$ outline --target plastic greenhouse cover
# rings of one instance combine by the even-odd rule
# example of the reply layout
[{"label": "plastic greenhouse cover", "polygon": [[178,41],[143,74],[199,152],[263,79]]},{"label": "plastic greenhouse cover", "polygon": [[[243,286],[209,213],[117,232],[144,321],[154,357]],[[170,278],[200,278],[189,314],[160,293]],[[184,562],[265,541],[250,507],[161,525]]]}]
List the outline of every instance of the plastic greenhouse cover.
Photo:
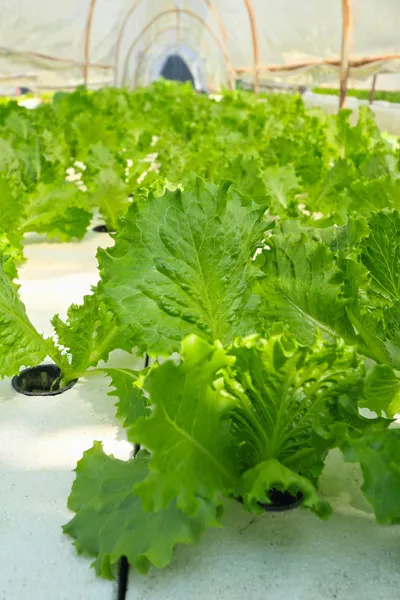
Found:
[{"label": "plastic greenhouse cover", "polygon": [[[74,86],[84,81],[85,64],[89,63],[87,80],[92,86],[113,83],[132,83],[138,58],[146,54],[139,82],[146,83],[154,78],[154,65],[162,65],[166,56],[177,48],[183,53],[191,52],[197,57],[193,62],[214,85],[227,83],[225,61],[221,47],[225,49],[231,66],[235,69],[246,68],[246,78],[252,78],[253,52],[250,22],[245,0],[106,0],[35,0],[0,0],[1,19],[0,32],[2,43],[0,58],[1,77],[10,81],[33,80],[36,87]],[[342,15],[341,0],[303,0],[251,0],[258,34],[260,66],[340,58]],[[351,57],[398,53],[399,42],[400,4],[397,0],[381,0],[379,6],[375,0],[352,0]],[[289,73],[274,72],[273,77],[306,81],[337,78],[338,67],[320,65]],[[399,71],[400,60],[383,60],[353,71],[350,76],[365,78],[378,71]],[[134,45],[128,61],[129,50],[135,39],[148,24],[148,29]],[[126,79],[122,82],[122,74],[126,63]],[[178,23],[181,30],[177,36]]]}]

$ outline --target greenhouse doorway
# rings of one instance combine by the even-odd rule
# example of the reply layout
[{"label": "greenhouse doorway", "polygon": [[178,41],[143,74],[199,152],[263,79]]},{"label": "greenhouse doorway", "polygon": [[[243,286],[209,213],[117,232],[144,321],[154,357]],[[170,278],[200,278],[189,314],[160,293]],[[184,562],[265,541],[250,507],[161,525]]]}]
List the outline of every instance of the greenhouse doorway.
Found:
[{"label": "greenhouse doorway", "polygon": [[186,62],[177,54],[173,54],[168,57],[163,66],[161,71],[161,75],[164,79],[183,82],[190,82],[194,88],[194,79],[192,74]]}]

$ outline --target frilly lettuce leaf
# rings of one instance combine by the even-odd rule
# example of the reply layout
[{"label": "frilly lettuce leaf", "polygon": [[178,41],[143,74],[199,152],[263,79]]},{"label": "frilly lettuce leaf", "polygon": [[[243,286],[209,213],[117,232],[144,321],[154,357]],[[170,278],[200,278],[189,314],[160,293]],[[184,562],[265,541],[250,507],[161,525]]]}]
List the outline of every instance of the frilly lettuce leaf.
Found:
[{"label": "frilly lettuce leaf", "polygon": [[111,368],[107,367],[103,369],[111,379],[111,384],[115,389],[107,394],[110,396],[114,396],[118,398],[116,405],[117,411],[116,416],[124,427],[130,427],[138,418],[147,416],[150,412],[149,403],[142,389],[137,384],[139,372],[124,368]]},{"label": "frilly lettuce leaf", "polygon": [[364,394],[359,403],[361,407],[365,407],[381,415],[383,411],[390,419],[400,412],[400,380],[390,365],[384,364],[385,365],[376,364],[367,373],[365,381]]},{"label": "frilly lettuce leaf", "polygon": [[302,346],[290,335],[283,333],[272,335],[267,341],[254,337],[236,341],[228,353],[236,358],[235,362],[224,374],[224,389],[236,400],[230,412],[231,432],[235,440],[236,458],[242,472],[254,467],[266,460],[277,459],[288,468],[316,482],[321,472],[327,452],[336,442],[331,433],[331,425],[344,417],[340,404],[344,404],[344,399],[357,410],[357,399],[362,388],[363,372],[354,349],[339,343],[327,343],[318,337],[311,346]]},{"label": "frilly lettuce leaf", "polygon": [[358,215],[375,213],[379,210],[390,208],[400,209],[400,179],[388,175],[384,175],[375,179],[368,179],[362,178],[349,185],[346,191],[346,196],[350,199],[349,209],[356,212]]},{"label": "frilly lettuce leaf", "polygon": [[400,429],[376,428],[375,431],[371,429],[363,435],[358,437],[350,437],[342,447],[346,461],[360,463],[364,479],[362,490],[373,507],[378,523],[385,524],[391,523],[400,524],[400,465],[399,461],[400,451]]},{"label": "frilly lettuce leaf", "polygon": [[263,169],[261,173],[261,178],[265,186],[268,201],[272,214],[279,214],[289,209],[294,201],[294,193],[301,191],[301,184],[292,164],[281,166],[273,166]]},{"label": "frilly lettuce leaf", "polygon": [[400,212],[385,210],[373,215],[369,221],[370,235],[363,242],[361,252],[361,261],[368,270],[371,278],[370,285],[370,294],[376,294],[379,298],[384,299],[386,303],[390,303],[400,300]]},{"label": "frilly lettuce leaf", "polygon": [[4,271],[8,278],[12,281],[17,278],[18,273],[17,270],[17,266],[24,262],[24,258],[22,244],[13,237],[11,241],[10,238],[5,232],[0,229],[0,255],[3,256],[3,265]]},{"label": "frilly lettuce leaf", "polygon": [[400,326],[399,269],[398,260],[400,236],[400,217],[398,211],[386,210],[372,215],[369,220],[362,218],[350,218],[346,226],[317,231],[294,222],[288,221],[274,231],[266,240],[266,246],[256,261],[266,276],[256,288],[262,298],[262,312],[266,328],[276,321],[286,322],[301,342],[310,344],[316,332],[320,331],[327,339],[342,338],[350,345],[356,345],[360,353],[382,364],[391,364],[396,368],[400,368]]},{"label": "frilly lettuce leaf", "polygon": [[329,220],[336,223],[341,222],[346,222],[346,218],[348,211],[348,201],[346,197],[343,193],[351,182],[352,174],[353,176],[352,168],[348,161],[343,159],[339,159],[334,162],[325,175],[318,180],[315,184],[309,187],[303,201],[305,205],[305,209],[311,214],[308,220],[312,222],[313,214],[321,212],[324,218],[314,225],[323,223],[325,227]]},{"label": "frilly lettuce leaf", "polygon": [[4,139],[0,139],[0,202],[1,228],[11,240],[19,242],[20,236],[18,232],[20,220],[23,214],[25,202],[24,194],[25,190],[22,180],[18,162],[12,147],[9,141]]},{"label": "frilly lettuce leaf", "polygon": [[288,222],[288,232],[274,234],[266,240],[266,248],[258,258],[258,265],[266,275],[257,288],[262,298],[262,312],[266,325],[278,321],[285,322],[301,342],[310,344],[318,330],[330,340],[342,336],[348,343],[355,343],[355,334],[346,312],[346,306],[350,301],[343,297],[344,285],[344,277],[336,265],[334,256],[327,246],[309,238],[304,232],[291,230]]},{"label": "frilly lettuce leaf", "polygon": [[54,356],[55,348],[51,340],[45,338],[38,332],[30,321],[26,313],[25,307],[18,295],[18,288],[10,279],[6,272],[7,266],[7,258],[0,256],[0,377],[12,376],[18,373],[21,367],[37,366],[47,355]]},{"label": "frilly lettuce leaf", "polygon": [[66,141],[64,129],[50,117],[48,122],[40,122],[40,114],[35,111],[21,113],[15,111],[8,116],[2,129],[2,137],[6,137],[11,141],[13,149],[19,163],[19,167],[24,184],[31,192],[39,182],[48,184],[63,178],[70,153],[70,149]]},{"label": "frilly lettuce leaf", "polygon": [[261,169],[261,162],[254,152],[247,154],[240,154],[228,163],[225,173],[225,178],[233,182],[233,187],[239,191],[243,198],[243,202],[252,200],[259,204],[266,204],[267,200],[266,187],[260,175]]},{"label": "frilly lettuce leaf", "polygon": [[[320,514],[326,515],[326,506],[316,500],[315,487],[329,449],[335,446],[360,421],[350,413],[357,413],[357,401],[362,385],[362,372],[354,350],[341,344],[325,344],[321,338],[311,347],[301,346],[286,332],[264,340],[255,336],[236,341],[234,345],[225,349],[218,343],[212,346],[197,336],[190,336],[182,342],[181,361],[178,365],[170,360],[151,369],[144,384],[152,411],[149,416],[138,420],[130,429],[130,440],[146,447],[151,453],[151,474],[136,488],[146,510],[156,511],[166,506],[175,498],[179,508],[191,515],[196,509],[198,496],[209,498],[213,503],[222,494],[236,494],[238,489],[255,497],[254,485],[258,489],[260,477],[286,489],[290,480],[303,487],[311,508]],[[342,431],[335,425],[342,419]],[[273,460],[284,467],[277,469]],[[283,481],[276,477],[279,472]],[[269,474],[268,464],[273,468]]]},{"label": "frilly lettuce leaf", "polygon": [[74,538],[78,552],[87,554],[96,558],[93,564],[97,574],[109,579],[115,578],[118,562],[124,556],[135,569],[141,573],[147,573],[151,565],[161,568],[169,564],[174,547],[178,544],[196,543],[208,526],[218,527],[218,507],[206,500],[199,498],[197,513],[190,517],[181,512],[174,502],[156,514],[145,512],[142,506],[140,498],[133,489],[145,479],[149,471],[149,454],[142,450],[135,458],[128,461],[121,461],[105,454],[100,442],[95,442],[94,446],[85,452],[76,469],[76,476],[68,502],[69,509],[76,513],[70,522],[64,526],[64,532]]},{"label": "frilly lettuce leaf", "polygon": [[116,231],[119,216],[124,215],[130,204],[130,195],[129,188],[122,182],[118,173],[112,168],[105,168],[100,171],[94,179],[93,184],[95,190],[90,196],[90,202],[93,207],[98,209],[107,227],[110,232]]},{"label": "frilly lettuce leaf", "polygon": [[66,322],[62,321],[58,315],[53,316],[52,323],[58,337],[59,344],[66,349],[69,357],[69,366],[64,374],[70,378],[78,377],[91,367],[95,367],[102,360],[107,361],[110,352],[118,348],[123,350],[130,351],[132,347],[121,328],[117,324],[115,316],[104,304],[100,299],[95,288],[92,294],[84,297],[83,304],[79,305],[73,304],[68,310]]},{"label": "frilly lettuce leaf", "polygon": [[84,193],[72,183],[65,182],[57,187],[52,184],[40,184],[35,191],[30,194],[26,201],[23,220],[20,225],[20,233],[35,232],[41,234],[45,234],[50,238],[55,237],[62,241],[68,241],[74,238],[82,238],[86,232],[92,216],[90,210],[87,206],[87,200]]},{"label": "frilly lettuce leaf", "polygon": [[105,300],[115,313],[121,324],[129,330],[131,338],[141,351],[146,350],[149,354],[166,356],[179,349],[180,341],[188,334],[195,333],[210,341],[218,339],[224,342],[231,342],[236,335],[254,331],[257,321],[257,300],[252,293],[252,285],[259,272],[250,259],[264,230],[262,219],[264,208],[256,205],[242,206],[239,198],[224,185],[217,187],[198,180],[189,191],[166,192],[164,196],[157,198],[150,194],[145,200],[138,200],[130,208],[115,239],[115,247],[98,252],[102,280],[101,291]]},{"label": "frilly lettuce leaf", "polygon": [[227,402],[213,386],[217,371],[235,359],[227,356],[223,348],[218,344],[212,346],[197,336],[191,335],[183,341],[181,352],[182,360],[179,366],[170,360],[152,369],[146,379],[144,386],[149,395],[149,402],[153,410],[148,418],[137,420],[130,430],[130,439],[152,452],[150,476],[136,488],[146,510],[158,510],[167,506],[176,497],[178,507],[190,514],[196,511],[199,496],[206,497],[215,502],[221,492],[229,490],[234,484],[237,476],[237,467],[235,463],[233,440],[229,432],[227,417]]},{"label": "frilly lettuce leaf", "polygon": [[353,278],[353,285],[350,289],[353,299],[353,305],[347,314],[363,340],[367,350],[366,354],[382,364],[390,364],[398,369],[400,365],[400,231],[400,213],[395,210],[383,210],[372,215],[368,221],[369,235],[362,238],[359,243],[354,245],[352,254],[359,267],[359,275]]},{"label": "frilly lettuce leaf", "polygon": [[275,489],[281,492],[288,492],[294,496],[301,492],[303,499],[302,505],[310,509],[315,513],[322,518],[328,518],[332,512],[329,504],[320,498],[314,486],[309,479],[301,476],[286,467],[276,459],[269,459],[258,464],[254,467],[246,471],[242,474],[234,492],[243,500],[245,508],[250,511],[261,514],[264,510],[259,504],[272,504],[268,494],[269,490]]}]

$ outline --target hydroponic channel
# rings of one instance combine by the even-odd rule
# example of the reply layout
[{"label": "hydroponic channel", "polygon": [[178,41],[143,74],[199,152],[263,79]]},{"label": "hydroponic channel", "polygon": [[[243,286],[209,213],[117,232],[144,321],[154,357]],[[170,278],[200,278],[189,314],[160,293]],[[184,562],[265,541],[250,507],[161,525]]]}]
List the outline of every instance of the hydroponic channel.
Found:
[{"label": "hydroponic channel", "polygon": [[[119,561],[130,560],[127,600],[222,599],[395,600],[400,592],[400,478],[399,474],[400,432],[395,420],[400,410],[400,247],[399,160],[396,142],[380,132],[369,109],[360,106],[358,115],[325,116],[321,110],[306,110],[299,96],[256,97],[236,92],[212,98],[195,94],[190,88],[161,83],[135,93],[112,89],[61,96],[35,112],[3,107],[4,163],[1,171],[0,262],[0,376],[0,446],[2,567],[0,598],[44,598],[116,599]],[[38,368],[43,361],[55,363],[55,379],[36,378],[33,397],[14,391],[10,382],[25,366]],[[100,217],[102,234],[92,231],[94,214]],[[41,233],[70,243],[50,243]],[[42,386],[56,395],[36,395]],[[287,498],[297,507],[281,510]],[[103,230],[116,231],[113,241]],[[21,288],[14,286],[17,269]]]},{"label": "hydroponic channel", "polygon": [[[81,381],[65,393],[51,397],[30,397],[14,392],[9,379],[0,381],[0,513],[0,558],[1,564],[0,599],[37,600],[109,600],[114,597],[116,584],[96,577],[87,560],[79,556],[61,529],[69,517],[66,501],[74,476],[73,471],[84,450],[88,449],[95,439],[103,441],[105,449],[122,459],[128,459],[131,449],[114,417],[113,400],[107,396],[109,385],[105,377],[100,376],[89,381]],[[105,235],[89,234],[83,243],[51,244],[33,236],[26,246],[27,263],[20,269],[21,294],[33,323],[41,331],[51,334],[50,319],[57,311],[63,316],[72,302],[80,302],[98,280],[95,256],[98,245],[107,245],[112,241]]]},{"label": "hydroponic channel", "polygon": [[[232,501],[223,520],[225,528],[208,532],[198,547],[179,546],[174,553],[172,564],[163,571],[152,571],[144,577],[131,573],[127,598],[131,600],[215,599],[282,600],[289,598],[300,600],[396,600],[400,593],[398,567],[400,556],[398,540],[400,527],[378,527],[360,488],[361,475],[357,466],[346,464],[335,450],[330,457],[320,483],[321,492],[333,505],[334,513],[328,522],[320,521],[308,511],[298,509],[285,513],[257,517],[244,513],[241,506]],[[102,440],[106,451],[127,460],[131,450],[114,418],[113,400],[106,395],[109,390],[107,378],[99,376],[79,383],[66,393],[49,398],[31,397],[15,394],[8,379],[1,381],[0,422],[1,485],[0,489],[1,517],[1,599],[114,600],[116,591],[115,584],[96,577],[88,558],[78,556],[60,527],[70,518],[65,502],[74,477],[73,470],[83,451],[91,447],[93,439]],[[90,233],[82,243],[67,245],[42,243],[26,245],[28,261],[21,271],[21,293],[32,320],[39,329],[49,331],[49,318],[56,312],[64,313],[72,301],[78,302],[97,280],[95,252],[100,237]]]}]

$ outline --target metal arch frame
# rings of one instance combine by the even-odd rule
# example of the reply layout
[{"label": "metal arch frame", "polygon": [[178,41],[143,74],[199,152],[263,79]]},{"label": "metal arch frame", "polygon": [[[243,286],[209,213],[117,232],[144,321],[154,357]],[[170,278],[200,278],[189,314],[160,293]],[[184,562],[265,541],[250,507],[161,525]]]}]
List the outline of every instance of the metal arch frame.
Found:
[{"label": "metal arch frame", "polygon": [[228,51],[226,45],[221,41],[212,28],[208,25],[204,19],[192,11],[185,9],[175,9],[166,10],[159,13],[148,23],[134,39],[129,49],[125,60],[123,72],[122,83],[124,84],[127,78],[127,73],[129,61],[133,51],[140,40],[158,20],[168,14],[176,14],[179,10],[179,13],[188,15],[199,21],[208,32],[217,44],[224,58],[225,62],[228,79],[228,87],[232,89],[232,79],[233,71],[231,65]]},{"label": "metal arch frame", "polygon": [[[140,71],[143,65],[145,55],[151,47],[158,39],[162,35],[167,32],[171,32],[179,29],[179,31],[190,31],[190,27],[182,27],[179,23],[174,26],[169,26],[162,29],[158,31],[152,40],[146,46],[143,51],[143,54],[137,62],[134,75],[133,82],[133,87],[135,88],[137,87]],[[208,52],[209,48],[203,41],[203,46],[205,51]]]},{"label": "metal arch frame", "polygon": [[253,67],[254,87],[254,91],[256,95],[259,91],[259,71],[258,67],[259,63],[259,53],[258,34],[256,22],[254,9],[252,4],[252,0],[244,0],[245,5],[249,16],[251,30],[253,51]]},{"label": "metal arch frame", "polygon": [[[142,2],[144,0],[136,0],[126,15],[122,23],[117,36],[114,61],[115,83],[116,85],[118,78],[118,68],[119,62],[120,52],[123,36],[127,25],[132,15]],[[226,43],[227,37],[227,33],[220,14],[211,0],[203,0],[210,9],[214,15],[218,24],[221,34],[222,38]]]}]

